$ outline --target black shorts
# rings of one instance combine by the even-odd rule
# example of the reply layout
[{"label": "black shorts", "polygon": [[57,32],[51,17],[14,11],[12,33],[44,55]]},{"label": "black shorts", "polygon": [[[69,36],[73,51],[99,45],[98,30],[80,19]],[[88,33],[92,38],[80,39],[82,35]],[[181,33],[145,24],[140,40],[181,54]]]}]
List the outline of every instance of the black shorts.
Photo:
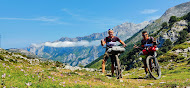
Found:
[{"label": "black shorts", "polygon": [[116,67],[117,65],[116,59],[115,55],[109,55],[109,56],[105,54],[104,53],[104,58],[103,58],[106,62],[109,57],[111,58],[111,63],[114,64],[114,62]]}]

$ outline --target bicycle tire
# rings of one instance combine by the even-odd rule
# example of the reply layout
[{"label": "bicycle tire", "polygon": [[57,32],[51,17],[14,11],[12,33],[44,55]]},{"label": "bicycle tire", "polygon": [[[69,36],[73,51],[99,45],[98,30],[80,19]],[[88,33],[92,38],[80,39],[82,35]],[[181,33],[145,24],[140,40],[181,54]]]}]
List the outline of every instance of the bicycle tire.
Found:
[{"label": "bicycle tire", "polygon": [[[161,78],[161,70],[159,65],[157,59],[152,56],[148,56],[146,60],[146,65],[147,63],[148,70],[151,76],[155,79],[156,79],[156,80]],[[153,59],[153,62],[150,60]],[[151,64],[151,68],[150,66]]]},{"label": "bicycle tire", "polygon": [[118,55],[114,55],[116,56],[117,70],[116,71],[117,79],[122,78],[121,68],[120,63],[120,59],[119,61]]}]

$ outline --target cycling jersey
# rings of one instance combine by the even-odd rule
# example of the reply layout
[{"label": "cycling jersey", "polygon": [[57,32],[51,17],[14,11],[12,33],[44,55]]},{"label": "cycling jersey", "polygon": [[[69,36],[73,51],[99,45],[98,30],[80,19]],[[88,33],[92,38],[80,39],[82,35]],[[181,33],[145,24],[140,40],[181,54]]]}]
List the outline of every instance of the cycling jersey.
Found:
[{"label": "cycling jersey", "polygon": [[149,44],[153,44],[154,38],[153,37],[149,37],[147,40],[143,39],[142,41],[141,39],[141,47],[143,48],[149,45]]},{"label": "cycling jersey", "polygon": [[106,43],[106,47],[109,47],[116,46],[116,41],[120,41],[120,39],[119,38],[115,36],[112,38],[108,36],[108,38],[107,36],[104,40]]}]

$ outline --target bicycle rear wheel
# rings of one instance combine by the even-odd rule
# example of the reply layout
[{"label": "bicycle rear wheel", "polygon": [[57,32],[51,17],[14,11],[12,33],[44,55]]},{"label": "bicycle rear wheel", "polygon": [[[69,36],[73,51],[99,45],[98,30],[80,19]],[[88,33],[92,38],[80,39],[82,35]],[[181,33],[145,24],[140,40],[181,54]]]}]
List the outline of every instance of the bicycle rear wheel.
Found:
[{"label": "bicycle rear wheel", "polygon": [[161,76],[161,70],[159,65],[157,59],[152,56],[148,56],[146,60],[147,65],[150,75],[155,79],[159,79]]}]

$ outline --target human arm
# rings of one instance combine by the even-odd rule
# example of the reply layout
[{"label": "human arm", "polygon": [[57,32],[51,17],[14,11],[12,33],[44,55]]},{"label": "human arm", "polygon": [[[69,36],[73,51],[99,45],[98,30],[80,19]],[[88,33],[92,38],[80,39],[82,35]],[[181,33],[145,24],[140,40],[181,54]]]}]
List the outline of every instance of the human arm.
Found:
[{"label": "human arm", "polygon": [[103,38],[101,41],[101,45],[104,46],[106,43]]},{"label": "human arm", "polygon": [[118,41],[125,47],[126,47],[126,45],[122,40]]}]

